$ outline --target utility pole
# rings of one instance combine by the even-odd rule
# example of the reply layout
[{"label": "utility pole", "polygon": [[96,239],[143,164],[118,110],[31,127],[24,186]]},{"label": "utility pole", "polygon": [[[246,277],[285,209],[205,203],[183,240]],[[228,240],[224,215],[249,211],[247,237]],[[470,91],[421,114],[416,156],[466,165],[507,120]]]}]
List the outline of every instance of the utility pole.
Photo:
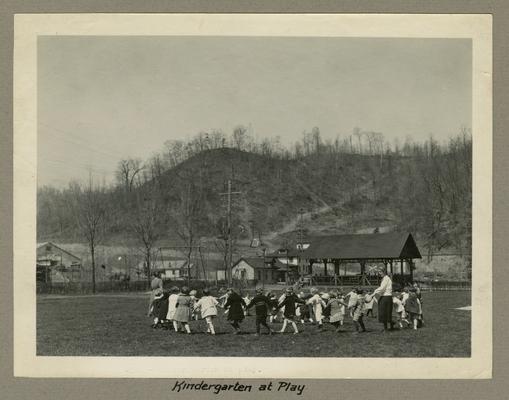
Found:
[{"label": "utility pole", "polygon": [[227,195],[227,242],[228,258],[227,273],[228,285],[231,286],[232,284],[232,236],[231,227],[232,223],[231,218],[231,195],[241,194],[243,192],[237,191],[239,192],[232,192],[232,187],[231,189],[232,183],[230,178],[227,183],[227,193],[221,193],[220,195]]},{"label": "utility pole", "polygon": [[[299,212],[300,216],[299,227],[299,236],[298,257],[298,267],[302,272],[302,267],[301,262],[302,264],[302,259],[301,254],[303,250],[303,216],[304,212],[303,208],[300,208]],[[301,276],[303,274],[299,273],[300,277]]]}]

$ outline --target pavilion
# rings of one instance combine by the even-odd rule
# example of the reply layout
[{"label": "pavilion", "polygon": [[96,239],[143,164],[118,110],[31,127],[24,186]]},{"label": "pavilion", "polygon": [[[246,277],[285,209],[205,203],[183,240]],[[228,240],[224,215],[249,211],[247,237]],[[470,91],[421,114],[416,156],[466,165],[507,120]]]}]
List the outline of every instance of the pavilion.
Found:
[{"label": "pavilion", "polygon": [[[394,280],[401,283],[413,281],[414,259],[422,258],[418,248],[412,235],[408,233],[389,232],[391,233],[358,234],[319,236],[308,237],[286,249],[282,249],[266,256],[284,263],[288,266],[287,277],[291,280],[297,276],[311,275],[317,281],[321,280],[325,283],[333,280],[337,283],[338,278],[342,284],[348,277],[341,278],[339,266],[347,264],[360,264],[359,274],[353,279],[348,279],[354,283],[364,285],[378,284],[379,276],[366,270],[366,266],[370,264],[382,264],[386,271],[392,272]],[[323,264],[323,275],[318,277],[313,274],[313,264]]]}]

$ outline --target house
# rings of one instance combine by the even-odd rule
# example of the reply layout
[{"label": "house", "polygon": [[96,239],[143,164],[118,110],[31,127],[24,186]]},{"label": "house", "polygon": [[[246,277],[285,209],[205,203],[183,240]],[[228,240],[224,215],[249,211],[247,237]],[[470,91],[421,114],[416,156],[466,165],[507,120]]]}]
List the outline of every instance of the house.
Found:
[{"label": "house", "polygon": [[71,282],[81,280],[82,268],[82,262],[80,258],[51,242],[45,242],[43,243],[38,243],[36,250],[36,278],[37,282],[53,283],[62,282]]},{"label": "house", "polygon": [[241,280],[251,282],[272,283],[276,283],[280,281],[284,281],[284,271],[287,267],[282,264],[276,265],[272,259],[268,258],[264,259],[263,257],[242,257],[234,263],[232,267],[232,276],[233,280]]},{"label": "house", "polygon": [[[187,259],[185,257],[160,255],[151,260],[151,267],[150,269],[151,273],[158,272],[162,274],[164,279],[179,280],[187,279],[188,272],[189,272]],[[143,260],[138,264],[137,269],[141,271],[146,271],[146,261]],[[195,276],[196,272],[196,265],[191,261],[190,267],[191,277]]]}]

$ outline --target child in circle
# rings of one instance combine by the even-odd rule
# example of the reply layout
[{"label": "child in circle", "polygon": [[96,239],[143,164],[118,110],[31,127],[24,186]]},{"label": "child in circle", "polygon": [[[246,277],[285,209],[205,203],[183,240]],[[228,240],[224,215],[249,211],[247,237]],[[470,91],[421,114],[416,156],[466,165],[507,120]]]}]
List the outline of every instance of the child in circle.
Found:
[{"label": "child in circle", "polygon": [[352,317],[356,329],[356,333],[367,332],[363,321],[363,317],[365,312],[365,303],[371,300],[371,296],[365,297],[362,289],[358,288],[356,291],[357,297],[356,304],[353,306],[352,311],[353,312]]},{"label": "child in circle", "polygon": [[418,322],[422,312],[420,301],[417,295],[415,288],[411,288],[409,292],[409,296],[405,304],[405,309],[407,313],[409,318],[413,325],[413,329],[417,331]]},{"label": "child in circle", "polygon": [[176,310],[174,316],[174,321],[181,324],[184,328],[187,334],[191,334],[189,323],[191,317],[191,313],[192,301],[190,294],[189,296],[190,291],[188,287],[184,286],[181,290],[181,294],[178,295],[176,306]]},{"label": "child in circle", "polygon": [[311,298],[307,300],[306,304],[312,305],[313,309],[314,318],[318,324],[318,329],[322,330],[323,318],[322,313],[324,306],[325,308],[325,303],[322,299],[317,289],[315,288],[311,288],[311,292],[312,296]]},{"label": "child in circle", "polygon": [[267,324],[267,317],[269,309],[269,300],[264,294],[262,288],[256,289],[256,294],[247,305],[246,308],[248,310],[254,306],[255,310],[256,318],[255,316],[256,331],[255,335],[258,336],[260,333],[261,326],[264,326],[267,330],[269,335],[272,334],[272,330]]},{"label": "child in circle", "polygon": [[293,288],[290,287],[285,290],[285,296],[282,302],[278,305],[278,309],[284,308],[284,319],[282,329],[278,332],[283,333],[290,322],[294,330],[294,335],[299,333],[297,326],[295,322],[296,314],[296,304],[304,304],[306,303],[294,294]]},{"label": "child in circle", "polygon": [[210,295],[210,291],[207,289],[203,289],[203,295],[196,303],[194,310],[196,312],[201,312],[201,318],[205,320],[207,325],[207,332],[215,336],[215,328],[213,323],[213,319],[217,316],[218,312],[217,307],[219,303],[216,298]]},{"label": "child in circle", "polygon": [[174,286],[170,290],[170,294],[168,300],[168,310],[166,319],[172,323],[175,331],[176,333],[178,330],[178,324],[174,319],[175,312],[176,310],[176,306],[179,294],[179,288]]},{"label": "child in circle", "polygon": [[244,301],[240,295],[235,292],[231,287],[227,291],[228,296],[224,307],[227,311],[227,318],[230,322],[235,331],[234,334],[240,334],[240,324],[244,319],[244,308],[246,305]]},{"label": "child in circle", "polygon": [[330,323],[336,328],[336,332],[340,332],[341,326],[343,326],[347,303],[345,303],[344,298],[341,293],[331,293],[331,299],[329,303],[330,313]]}]

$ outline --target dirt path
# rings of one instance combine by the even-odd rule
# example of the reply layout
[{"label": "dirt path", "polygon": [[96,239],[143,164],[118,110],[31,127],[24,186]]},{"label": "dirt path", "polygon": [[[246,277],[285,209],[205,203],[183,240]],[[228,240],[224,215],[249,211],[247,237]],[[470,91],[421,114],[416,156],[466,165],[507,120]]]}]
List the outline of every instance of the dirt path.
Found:
[{"label": "dirt path", "polygon": [[[313,214],[323,214],[330,211],[332,207],[316,193],[312,191],[297,178],[294,178],[296,184],[300,187],[315,201],[322,204],[321,207],[302,213],[302,220],[304,221],[309,221]],[[281,229],[275,232],[272,232],[266,236],[265,240],[270,242],[276,239],[279,235],[297,230],[301,219],[301,215],[298,214],[283,225]],[[367,191],[371,184],[367,183],[358,188],[359,192],[363,193]],[[347,200],[345,197],[334,204],[334,206],[342,206]]]}]

